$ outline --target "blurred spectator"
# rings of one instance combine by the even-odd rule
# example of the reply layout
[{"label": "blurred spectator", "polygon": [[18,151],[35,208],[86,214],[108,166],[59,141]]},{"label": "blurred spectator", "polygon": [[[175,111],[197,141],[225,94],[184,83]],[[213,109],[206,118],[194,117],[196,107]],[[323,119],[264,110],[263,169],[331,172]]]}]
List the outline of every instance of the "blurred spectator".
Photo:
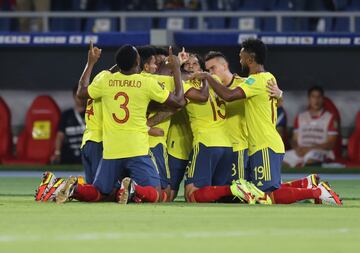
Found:
[{"label": "blurred spectator", "polygon": [[[16,21],[16,20],[8,18],[1,18],[0,21],[0,31],[9,31],[13,30],[14,26],[14,21]],[[15,10],[16,0],[0,0],[0,11],[13,11]]]},{"label": "blurred spectator", "polygon": [[185,5],[184,0],[166,0],[164,4],[164,9],[184,9],[185,7]]},{"label": "blurred spectator", "polygon": [[[336,5],[335,0],[307,0],[305,6],[305,10],[308,11],[335,11],[336,9]],[[326,29],[332,30],[335,24],[335,19],[328,19],[329,24],[328,25],[328,29],[327,27],[325,18],[313,17],[312,17],[308,19],[309,25],[309,31],[324,32],[328,30]]]},{"label": "blurred spectator", "polygon": [[0,0],[0,10],[11,11],[15,9],[16,1],[17,0]]},{"label": "blurred spectator", "polygon": [[203,8],[211,11],[212,10],[224,10],[233,11],[238,9],[242,1],[236,0],[205,0],[204,6]]},{"label": "blurred spectator", "polygon": [[193,10],[201,10],[202,8],[201,0],[190,0],[186,5],[188,9]]},{"label": "blurred spectator", "polygon": [[285,110],[283,106],[283,101],[281,98],[279,101],[278,99],[277,110],[277,117],[276,128],[280,135],[284,143],[285,147],[287,147],[287,116]]},{"label": "blurred spectator", "polygon": [[322,88],[318,86],[314,86],[308,90],[308,96],[309,102],[307,111],[301,113],[296,117],[294,125],[294,131],[292,141],[292,150],[286,151],[284,158],[284,165],[290,167],[319,164],[325,161],[332,160],[335,158],[332,150],[335,144],[337,135],[338,122],[335,120],[334,115],[324,109],[323,105],[324,97],[324,92]]},{"label": "blurred spectator", "polygon": [[138,11],[150,11],[157,10],[157,0],[149,0],[145,1],[137,0],[82,0],[80,7],[80,9],[88,11],[106,10],[113,11],[129,10]]},{"label": "blurred spectator", "polygon": [[[16,0],[16,10],[19,11],[31,11],[42,12],[49,11],[50,9],[50,0]],[[26,18],[19,18],[20,31],[23,32],[38,31],[42,31],[43,27],[43,23],[41,18],[32,19]]]},{"label": "blurred spectator", "polygon": [[62,113],[59,125],[55,143],[55,151],[51,159],[52,163],[71,164],[80,164],[81,162],[80,148],[82,141],[82,136],[85,129],[85,102],[76,97],[77,86],[73,88],[73,97],[75,104],[74,108],[68,109]]}]

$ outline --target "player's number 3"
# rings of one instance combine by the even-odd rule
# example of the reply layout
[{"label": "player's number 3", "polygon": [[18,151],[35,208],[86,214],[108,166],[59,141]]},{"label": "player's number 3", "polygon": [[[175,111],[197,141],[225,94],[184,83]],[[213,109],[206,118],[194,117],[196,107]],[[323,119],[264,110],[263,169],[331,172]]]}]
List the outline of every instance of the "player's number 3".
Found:
[{"label": "player's number 3", "polygon": [[121,105],[120,103],[120,107],[125,113],[125,117],[121,119],[118,118],[115,113],[112,113],[112,116],[115,122],[117,122],[119,124],[123,124],[128,121],[130,115],[129,108],[128,110],[127,106],[129,102],[129,99],[128,95],[124,92],[119,92],[114,96],[114,100],[118,100],[119,97],[124,97],[124,101]]}]

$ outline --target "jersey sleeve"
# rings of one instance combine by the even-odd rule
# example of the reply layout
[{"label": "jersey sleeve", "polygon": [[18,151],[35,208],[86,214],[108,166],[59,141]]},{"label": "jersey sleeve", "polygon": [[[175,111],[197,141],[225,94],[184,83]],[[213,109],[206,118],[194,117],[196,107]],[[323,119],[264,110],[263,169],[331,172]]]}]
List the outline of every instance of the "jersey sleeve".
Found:
[{"label": "jersey sleeve", "polygon": [[94,99],[102,97],[103,91],[104,82],[106,78],[107,74],[111,73],[108,71],[103,71],[96,75],[92,82],[88,87],[88,93],[90,97],[90,98]]},{"label": "jersey sleeve", "polygon": [[211,75],[217,82],[222,83],[222,82],[218,76],[216,75]]},{"label": "jersey sleeve", "polygon": [[285,111],[283,107],[278,107],[277,110],[277,120],[276,127],[285,127],[286,129],[287,124],[287,120]]},{"label": "jersey sleeve", "polygon": [[149,98],[159,103],[163,103],[168,99],[170,92],[170,91],[166,89],[164,85],[160,85],[160,83],[156,80],[152,78],[148,78],[147,82],[149,82]]},{"label": "jersey sleeve", "polygon": [[249,77],[242,83],[237,87],[239,87],[243,90],[246,96],[246,98],[249,98],[257,95],[261,93],[263,93],[263,91],[259,86],[256,81],[253,77]]},{"label": "jersey sleeve", "polygon": [[184,94],[192,88],[194,87],[187,81],[188,82],[183,82],[183,88]]},{"label": "jersey sleeve", "polygon": [[175,89],[175,82],[173,77],[171,76],[170,76],[166,78],[165,83],[165,87],[170,91],[174,91]]},{"label": "jersey sleeve", "polygon": [[339,125],[337,120],[335,119],[334,115],[332,115],[330,121],[329,120],[328,130],[328,134],[331,135],[337,135],[338,133],[338,129]]}]

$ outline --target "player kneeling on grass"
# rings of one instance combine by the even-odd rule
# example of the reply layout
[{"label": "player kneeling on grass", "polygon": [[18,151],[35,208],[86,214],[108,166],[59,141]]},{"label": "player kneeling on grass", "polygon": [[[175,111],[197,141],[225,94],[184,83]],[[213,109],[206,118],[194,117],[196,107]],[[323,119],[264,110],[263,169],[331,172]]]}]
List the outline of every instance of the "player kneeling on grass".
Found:
[{"label": "player kneeling on grass", "polygon": [[[102,51],[91,44],[85,69],[80,79],[77,95],[82,98],[101,99],[103,111],[103,159],[100,164],[93,184],[82,185],[77,183],[77,178],[73,176],[67,179],[64,187],[56,197],[56,203],[63,203],[72,197],[82,201],[87,201],[91,202],[98,201],[111,194],[118,180],[127,175],[131,176],[123,179],[121,183],[121,188],[116,191],[116,197],[119,203],[127,203],[133,191],[136,197],[146,202],[159,202],[160,178],[149,155],[149,146],[146,122],[146,113],[149,103],[153,100],[159,103],[165,103],[168,107],[178,108],[184,106],[183,90],[181,82],[179,63],[177,57],[172,55],[171,50],[168,60],[175,79],[175,89],[173,93],[161,87],[155,79],[138,75],[139,69],[140,57],[135,47],[128,45],[122,46],[115,55],[116,61],[120,72],[114,73],[103,71],[101,76],[89,86],[90,74]],[[138,184],[134,184],[134,179]]]},{"label": "player kneeling on grass", "polygon": [[248,135],[250,168],[250,177],[253,184],[266,193],[265,198],[271,198],[273,203],[284,204],[288,204],[307,199],[319,199],[324,202],[337,205],[342,205],[340,198],[325,182],[321,182],[314,188],[310,189],[298,188],[296,183],[283,185],[281,183],[281,166],[284,154],[284,145],[280,136],[277,131],[275,126],[276,120],[276,99],[270,97],[267,90],[269,85],[277,85],[273,75],[265,70],[264,65],[267,49],[265,45],[261,40],[255,39],[248,39],[243,42],[240,54],[240,63],[244,71],[249,71],[249,76],[241,84],[231,89],[223,85],[218,82],[214,82],[213,78],[209,73],[203,72],[195,73],[192,77],[203,80],[207,80],[209,84],[219,97],[227,102],[244,99],[245,115],[246,124],[249,130]]}]

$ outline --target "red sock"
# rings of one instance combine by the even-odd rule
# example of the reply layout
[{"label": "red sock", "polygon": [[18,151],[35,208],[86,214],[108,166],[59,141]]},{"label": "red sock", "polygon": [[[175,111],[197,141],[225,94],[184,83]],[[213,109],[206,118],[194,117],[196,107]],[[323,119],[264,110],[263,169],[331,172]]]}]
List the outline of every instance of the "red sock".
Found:
[{"label": "red sock", "polygon": [[143,186],[135,185],[135,190],[137,197],[139,197],[142,201],[147,202],[152,202],[150,203],[158,202],[159,200],[159,194],[157,190],[154,187],[150,186]]},{"label": "red sock", "polygon": [[79,184],[78,183],[77,188],[74,194],[74,198],[80,201],[89,202],[98,202],[101,198],[101,194],[93,185],[89,184]]},{"label": "red sock", "polygon": [[295,203],[295,202],[307,199],[318,199],[321,193],[321,190],[316,188],[312,189],[295,188],[289,187],[284,187],[286,188],[281,188],[274,191],[272,193],[273,198],[275,202],[275,204],[288,204]]},{"label": "red sock", "polygon": [[168,195],[166,191],[167,190],[161,190],[161,202],[167,202],[168,200]]},{"label": "red sock", "polygon": [[303,178],[298,180],[288,182],[281,184],[281,188],[284,187],[302,188],[306,188],[308,184],[307,178]]},{"label": "red sock", "polygon": [[223,197],[230,196],[232,195],[230,188],[230,186],[207,186],[194,191],[190,196],[189,202],[207,203],[216,201]]}]

